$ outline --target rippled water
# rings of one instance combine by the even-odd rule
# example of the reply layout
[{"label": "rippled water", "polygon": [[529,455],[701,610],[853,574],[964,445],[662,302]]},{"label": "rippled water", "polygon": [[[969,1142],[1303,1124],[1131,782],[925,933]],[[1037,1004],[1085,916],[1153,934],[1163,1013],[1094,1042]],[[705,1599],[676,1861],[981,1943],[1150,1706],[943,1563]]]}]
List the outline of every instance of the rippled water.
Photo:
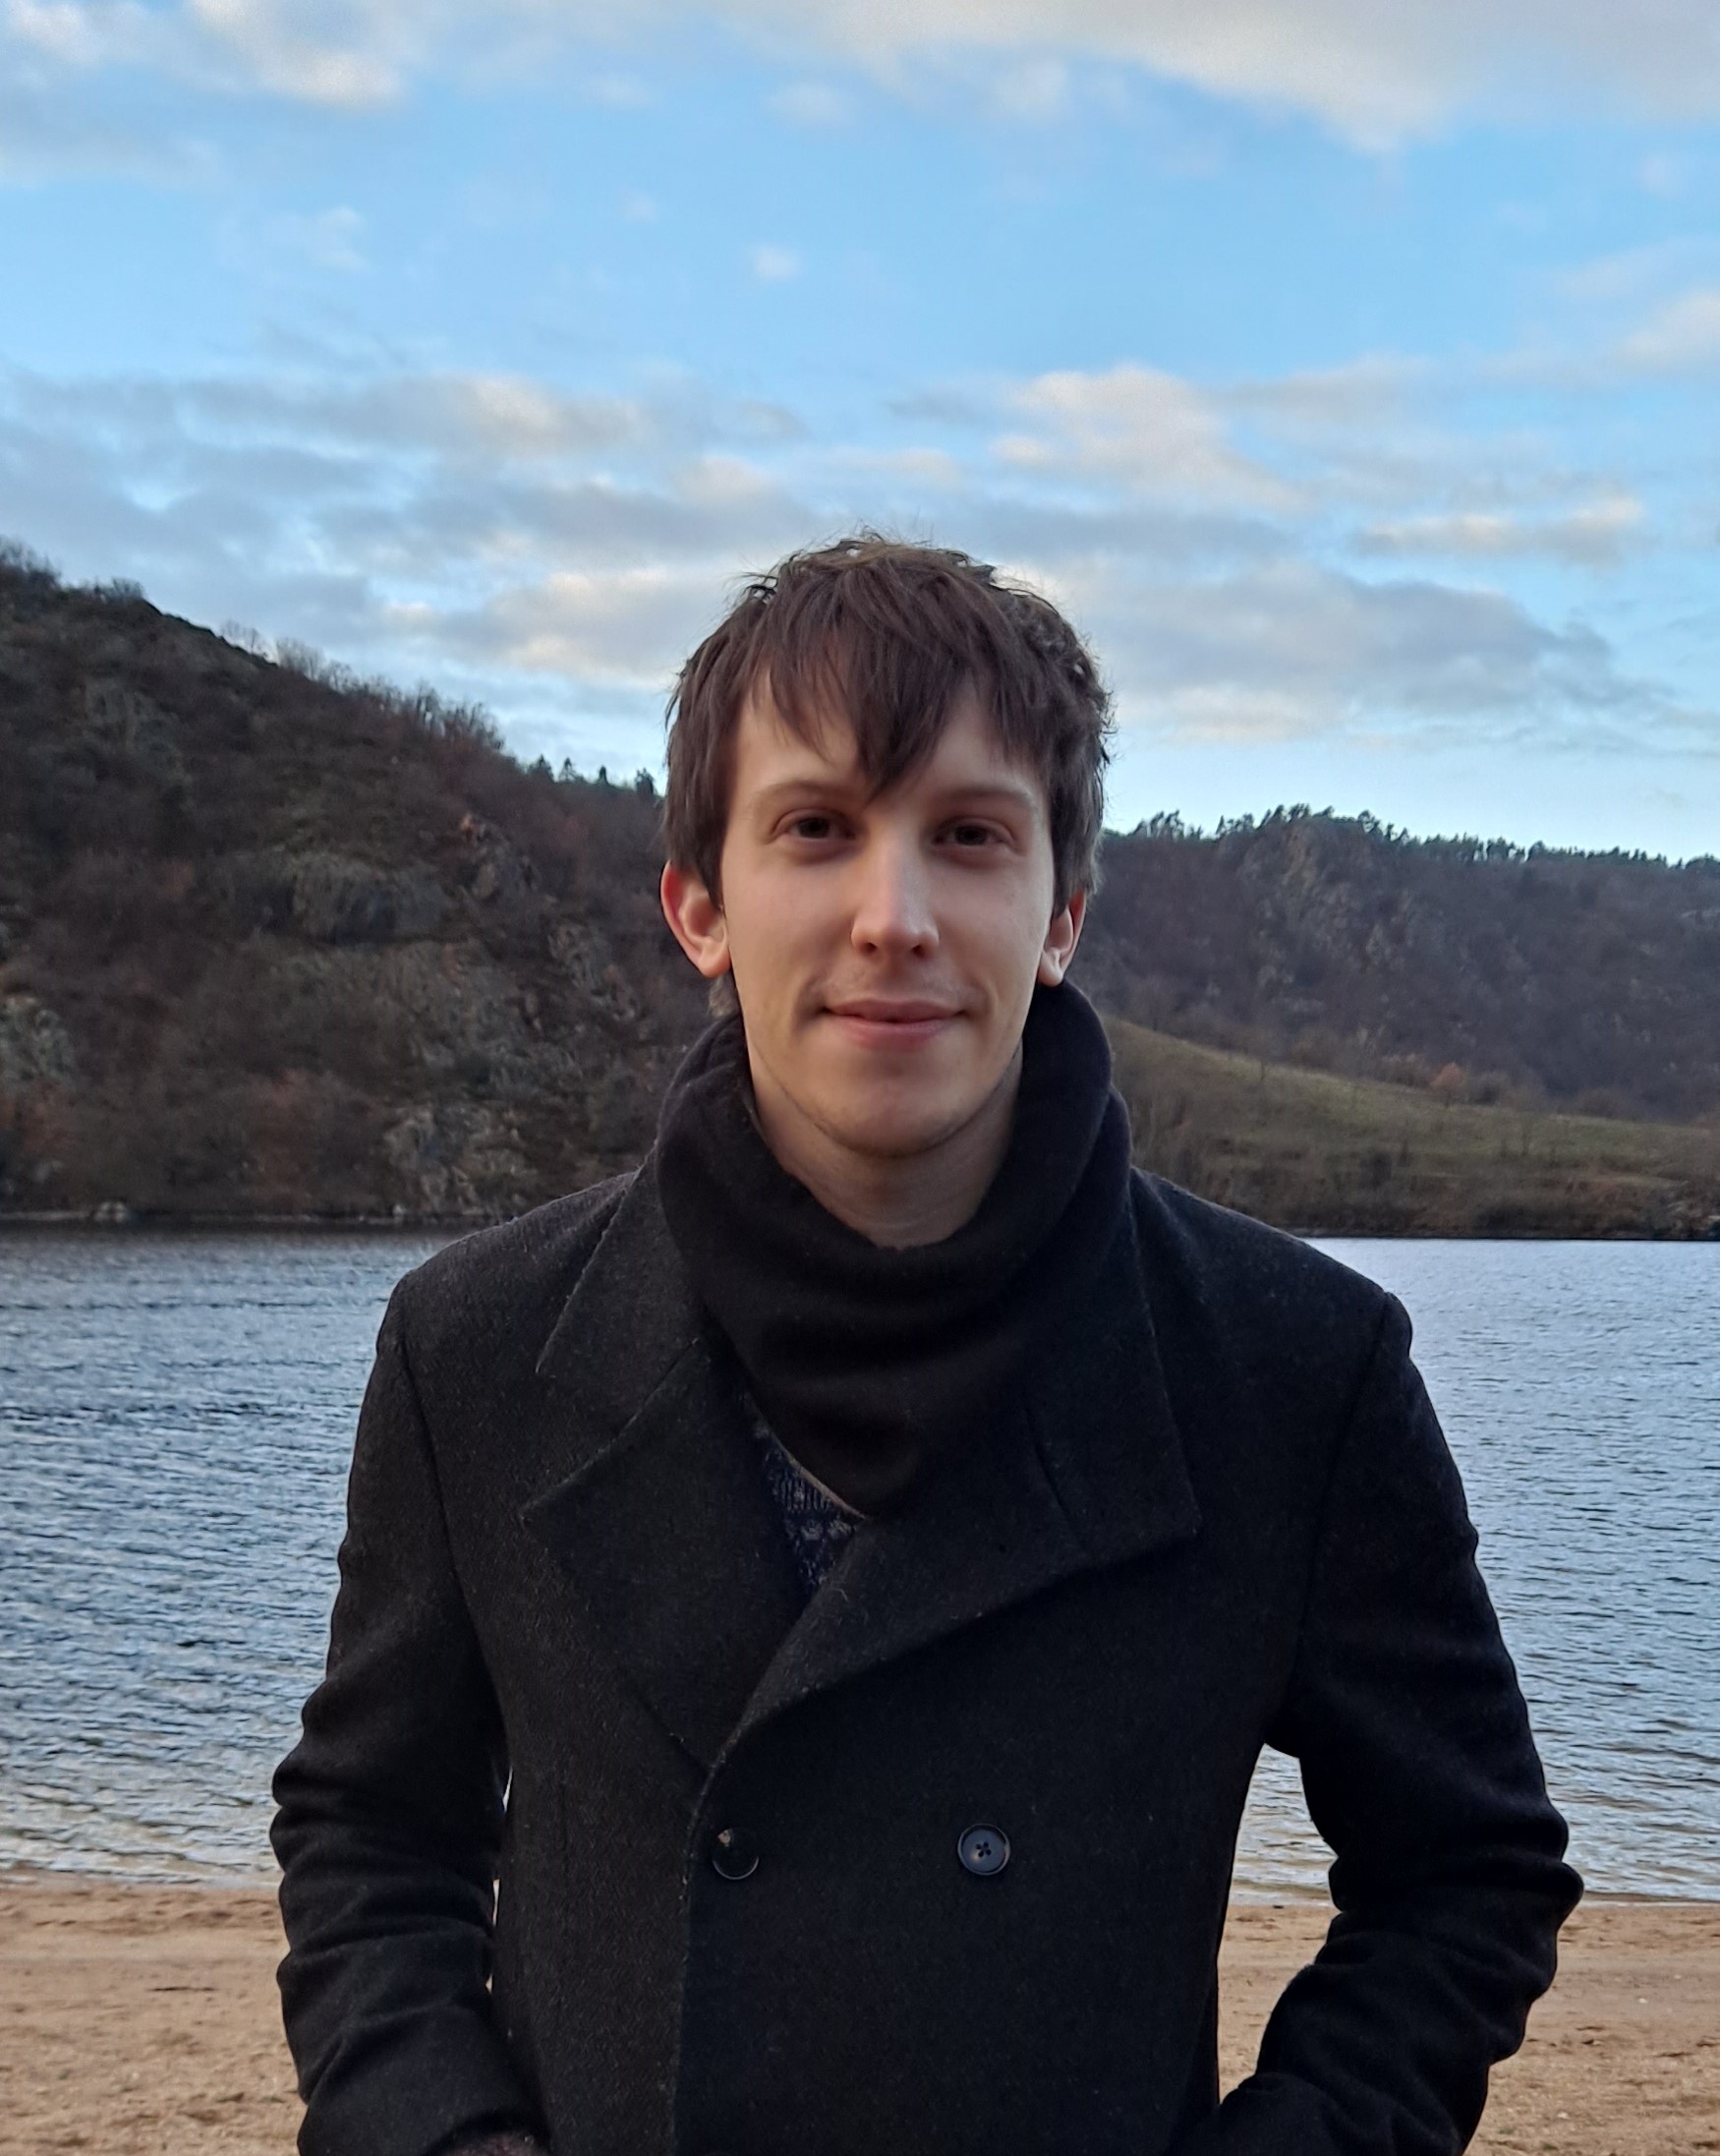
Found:
[{"label": "rippled water", "polygon": [[[1572,1857],[1594,1890],[1720,1896],[1720,1245],[1401,1242],[1347,1240],[1321,1246],[1401,1296],[1415,1322],[1415,1355],[1464,1478],[1483,1567],[1527,1697],[1552,1794],[1572,1824]],[[1267,1756],[1237,1865],[1244,1884],[1322,1883],[1326,1852],[1303,1823],[1293,1767]]]},{"label": "rippled water", "polygon": [[[268,1777],[321,1664],[354,1415],[388,1286],[433,1245],[405,1238],[9,1234],[0,1251],[0,1860],[157,1878],[265,1875]],[[1720,1895],[1720,1246],[1341,1242],[1324,1246],[1401,1294],[1417,1321],[1417,1354],[1465,1476],[1489,1580],[1527,1692],[1555,1796],[1573,1822],[1573,1856],[1597,1890]],[[1239,1886],[1260,1894],[1320,1886],[1327,1854],[1302,1822],[1293,1770],[1268,1757],[1237,1857]]]}]

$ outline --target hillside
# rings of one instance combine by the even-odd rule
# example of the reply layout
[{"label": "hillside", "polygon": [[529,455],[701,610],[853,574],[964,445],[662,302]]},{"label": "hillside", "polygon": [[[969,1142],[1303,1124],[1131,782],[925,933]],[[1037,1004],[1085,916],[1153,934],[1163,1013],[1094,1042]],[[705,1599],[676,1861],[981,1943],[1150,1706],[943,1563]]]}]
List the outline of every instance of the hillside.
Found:
[{"label": "hillside", "polygon": [[1720,1127],[1630,1122],[1473,1104],[1421,1089],[1302,1070],[1198,1046],[1111,1019],[1118,1086],[1128,1100],[1140,1164],[1227,1204],[1278,1223],[1314,1232],[1395,1235],[1691,1237],[1720,1232]]},{"label": "hillside", "polygon": [[[659,804],[647,778],[622,787],[516,764],[482,714],[353,678],[288,652],[281,663],[160,613],[130,588],[72,589],[17,554],[0,557],[0,1214],[85,1213],[106,1204],[159,1216],[480,1217],[513,1211],[635,1160],[649,1141],[659,1086],[704,1016],[703,989],[662,929],[655,895]],[[1720,1110],[1720,867],[1416,845],[1358,823],[1290,814],[1201,840],[1172,823],[1112,841],[1081,973],[1101,1006],[1181,1042],[1119,1029],[1119,1067],[1135,1100],[1143,1154],[1200,1188],[1296,1225],[1474,1225],[1511,1142],[1572,1159],[1570,1172],[1513,1178],[1523,1203],[1493,1222],[1532,1230],[1692,1232],[1713,1212],[1713,1130],[1628,1129],[1622,1112],[1691,1119]],[[1547,1104],[1611,1109],[1614,1121],[1536,1117]],[[1262,1059],[1300,1066],[1259,1080]]]},{"label": "hillside", "polygon": [[1552,1106],[1604,1115],[1691,1119],[1720,1109],[1720,859],[1674,866],[1638,855],[1580,853],[1467,840],[1413,840],[1373,823],[1288,809],[1203,837],[1169,817],[1106,843],[1103,890],[1082,959],[1090,991],[1105,1006],[1160,1031],[1304,1067],[1423,1086],[1441,1075],[1467,1099]]},{"label": "hillside", "polygon": [[421,697],[313,678],[164,616],[134,596],[66,591],[16,568],[0,579],[0,1196],[8,1209],[81,1209],[109,1200],[167,1214],[478,1215],[512,1211],[639,1157],[653,1131],[655,1094],[702,1017],[703,992],[661,926],[651,868],[659,803],[646,792],[525,772],[502,753],[482,717]]}]

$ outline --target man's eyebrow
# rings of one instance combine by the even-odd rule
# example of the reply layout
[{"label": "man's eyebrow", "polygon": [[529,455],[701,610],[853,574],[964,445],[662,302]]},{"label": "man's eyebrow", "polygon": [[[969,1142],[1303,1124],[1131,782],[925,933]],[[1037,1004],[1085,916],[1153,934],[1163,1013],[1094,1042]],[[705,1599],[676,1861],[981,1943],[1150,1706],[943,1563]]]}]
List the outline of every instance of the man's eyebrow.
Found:
[{"label": "man's eyebrow", "polygon": [[[857,772],[807,771],[768,783],[750,796],[751,802],[767,806],[779,799],[809,792],[872,796],[873,787]],[[969,781],[954,779],[935,788],[934,798],[945,802],[997,803],[1032,808],[1038,806],[1038,794],[1026,781],[988,778]]]},{"label": "man's eyebrow", "polygon": [[808,770],[764,785],[748,797],[748,807],[770,808],[779,801],[805,795],[840,795],[845,797],[864,796],[870,789],[859,773],[833,773],[829,770]]},{"label": "man's eyebrow", "polygon": [[1024,781],[988,779],[971,783],[954,781],[938,790],[941,798],[969,803],[991,802],[1034,809],[1039,805],[1039,796],[1033,787]]},{"label": "man's eyebrow", "polygon": [[[810,769],[769,783],[745,798],[747,813],[769,815],[786,803],[812,798],[863,804],[875,797],[875,787],[857,771],[836,772]],[[1039,796],[1028,782],[989,777],[970,781],[954,779],[933,789],[932,805],[945,814],[960,809],[1036,813],[1040,806]]]}]

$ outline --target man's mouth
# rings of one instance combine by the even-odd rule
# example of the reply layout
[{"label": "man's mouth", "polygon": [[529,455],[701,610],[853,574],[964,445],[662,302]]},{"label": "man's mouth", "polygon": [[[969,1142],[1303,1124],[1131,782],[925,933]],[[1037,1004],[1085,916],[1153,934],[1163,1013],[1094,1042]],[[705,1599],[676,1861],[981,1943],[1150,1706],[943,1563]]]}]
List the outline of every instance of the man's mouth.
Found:
[{"label": "man's mouth", "polygon": [[922,998],[904,999],[858,997],[843,999],[826,1006],[828,1015],[855,1045],[890,1049],[911,1049],[935,1039],[960,1017],[958,1007]]}]

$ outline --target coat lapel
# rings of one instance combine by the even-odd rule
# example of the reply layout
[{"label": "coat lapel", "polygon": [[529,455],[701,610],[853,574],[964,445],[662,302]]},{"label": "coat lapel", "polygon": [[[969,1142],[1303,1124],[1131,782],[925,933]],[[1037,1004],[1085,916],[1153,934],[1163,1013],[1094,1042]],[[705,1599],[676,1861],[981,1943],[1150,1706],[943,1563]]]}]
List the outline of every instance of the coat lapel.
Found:
[{"label": "coat lapel", "polygon": [[797,1701],[976,1624],[1074,1575],[1168,1548],[1198,1533],[1199,1514],[1171,1413],[1144,1288],[1132,1206],[1094,1293],[1033,1369],[1018,1406],[934,1479],[898,1517],[871,1523],[857,1534],[774,1658],[747,1706],[735,1741]]},{"label": "coat lapel", "polygon": [[537,1367],[575,1462],[525,1506],[523,1518],[558,1557],[596,1631],[666,1727],[707,1770],[753,1729],[797,1702],[993,1615],[1074,1575],[1164,1549],[1196,1535],[1200,1521],[1169,1406],[1146,1296],[1132,1207],[1093,1293],[1041,1359],[1010,1412],[927,1484],[898,1516],[868,1523],[851,1541],[820,1592],[803,1610],[786,1541],[745,1421],[738,1375],[706,1325],[659,1208],[649,1165],[628,1193],[558,1320]]},{"label": "coat lapel", "polygon": [[632,1185],[566,1305],[537,1364],[549,1410],[566,1425],[557,1448],[564,1470],[524,1506],[522,1517],[558,1559],[596,1633],[668,1729],[702,1766],[711,1766],[802,1605],[786,1543],[744,1419],[737,1377],[707,1329],[661,1214],[649,1167]]}]

